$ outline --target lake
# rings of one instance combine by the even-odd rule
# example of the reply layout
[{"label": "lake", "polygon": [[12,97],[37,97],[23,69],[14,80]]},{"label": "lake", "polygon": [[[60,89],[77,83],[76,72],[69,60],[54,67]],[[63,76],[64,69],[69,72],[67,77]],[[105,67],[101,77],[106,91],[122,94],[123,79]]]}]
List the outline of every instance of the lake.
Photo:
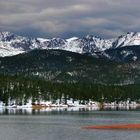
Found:
[{"label": "lake", "polygon": [[90,125],[116,124],[127,123],[140,123],[140,111],[138,110],[133,110],[129,111],[123,110],[115,111],[109,110],[103,111],[99,111],[92,109],[73,108],[69,109],[59,109],[53,108],[52,109],[36,110],[27,109],[29,110],[23,110],[9,109],[11,110],[0,109],[0,140],[133,140],[139,140],[140,138],[140,130],[88,130],[80,128],[83,126]]}]

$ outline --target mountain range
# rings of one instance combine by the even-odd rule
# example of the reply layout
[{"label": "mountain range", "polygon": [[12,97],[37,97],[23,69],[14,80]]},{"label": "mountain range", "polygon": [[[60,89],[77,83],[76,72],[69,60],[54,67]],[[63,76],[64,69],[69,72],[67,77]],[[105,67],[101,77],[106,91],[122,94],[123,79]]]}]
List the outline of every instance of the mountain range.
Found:
[{"label": "mountain range", "polygon": [[19,36],[9,32],[0,32],[0,74],[5,75],[20,75],[28,77],[35,77],[51,81],[58,82],[84,82],[117,85],[140,84],[140,37],[140,33],[128,33],[119,37],[115,39],[102,39],[98,37],[94,37],[93,35],[88,35],[82,38],[75,37],[67,39],[55,38],[50,39],[36,38],[31,38]]},{"label": "mountain range", "polygon": [[140,51],[140,33],[136,32],[131,32],[113,39],[104,39],[92,35],[88,35],[82,38],[74,37],[68,39],[56,38],[49,39],[41,38],[32,38],[19,36],[15,34],[8,32],[0,32],[0,57],[11,56],[23,53],[27,53],[33,50],[37,49],[42,50],[46,49],[48,50],[55,49],[68,51],[77,53],[82,54],[88,54],[94,57],[99,58],[106,58],[110,60],[113,60],[121,62],[131,61],[135,61],[140,59],[139,53]]}]

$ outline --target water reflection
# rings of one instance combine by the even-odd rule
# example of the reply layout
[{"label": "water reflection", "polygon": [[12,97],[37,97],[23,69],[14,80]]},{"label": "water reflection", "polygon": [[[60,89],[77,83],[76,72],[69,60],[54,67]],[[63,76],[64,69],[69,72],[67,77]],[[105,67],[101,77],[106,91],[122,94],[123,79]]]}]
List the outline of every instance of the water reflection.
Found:
[{"label": "water reflection", "polygon": [[83,107],[85,108],[79,107],[65,107],[67,108],[63,107],[50,107],[46,108],[39,109],[25,108],[27,109],[23,108],[25,109],[9,108],[11,109],[0,108],[0,115],[31,115],[44,114],[53,113],[68,112],[83,112],[98,111],[127,111],[136,110],[140,110],[140,107],[133,108],[131,107],[127,108],[129,107],[121,107],[123,108],[115,107],[110,107],[106,108],[108,107],[102,109],[91,107]]}]

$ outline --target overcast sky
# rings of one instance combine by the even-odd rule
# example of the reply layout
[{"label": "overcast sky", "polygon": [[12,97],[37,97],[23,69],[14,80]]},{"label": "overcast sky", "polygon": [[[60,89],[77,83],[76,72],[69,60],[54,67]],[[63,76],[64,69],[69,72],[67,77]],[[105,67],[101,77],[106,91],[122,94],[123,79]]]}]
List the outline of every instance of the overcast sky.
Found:
[{"label": "overcast sky", "polygon": [[38,36],[47,38],[54,37],[59,37],[68,38],[74,36],[84,36],[88,34],[91,34],[105,38],[110,38],[115,37],[128,32],[135,31],[140,31],[140,0],[0,0],[0,31],[8,31],[16,33],[20,35],[36,37]]}]

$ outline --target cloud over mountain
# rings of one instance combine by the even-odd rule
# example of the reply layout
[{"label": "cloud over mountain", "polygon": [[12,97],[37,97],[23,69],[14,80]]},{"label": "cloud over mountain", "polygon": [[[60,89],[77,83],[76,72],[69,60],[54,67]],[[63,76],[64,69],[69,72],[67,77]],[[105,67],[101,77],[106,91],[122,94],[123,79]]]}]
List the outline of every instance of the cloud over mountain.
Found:
[{"label": "cloud over mountain", "polygon": [[60,37],[69,37],[74,35],[77,36],[82,36],[86,34],[92,34],[100,36],[104,36],[105,38],[118,36],[120,34],[130,31],[140,31],[140,20],[139,16],[140,8],[139,10],[140,1],[138,0],[133,1],[129,0],[122,0],[124,1],[119,0],[115,1],[109,0],[76,0],[72,1],[68,0],[39,0],[41,1],[35,0],[6,0],[0,0],[0,31],[9,31],[17,33],[23,35],[27,35],[47,37],[51,37],[55,36]]}]

